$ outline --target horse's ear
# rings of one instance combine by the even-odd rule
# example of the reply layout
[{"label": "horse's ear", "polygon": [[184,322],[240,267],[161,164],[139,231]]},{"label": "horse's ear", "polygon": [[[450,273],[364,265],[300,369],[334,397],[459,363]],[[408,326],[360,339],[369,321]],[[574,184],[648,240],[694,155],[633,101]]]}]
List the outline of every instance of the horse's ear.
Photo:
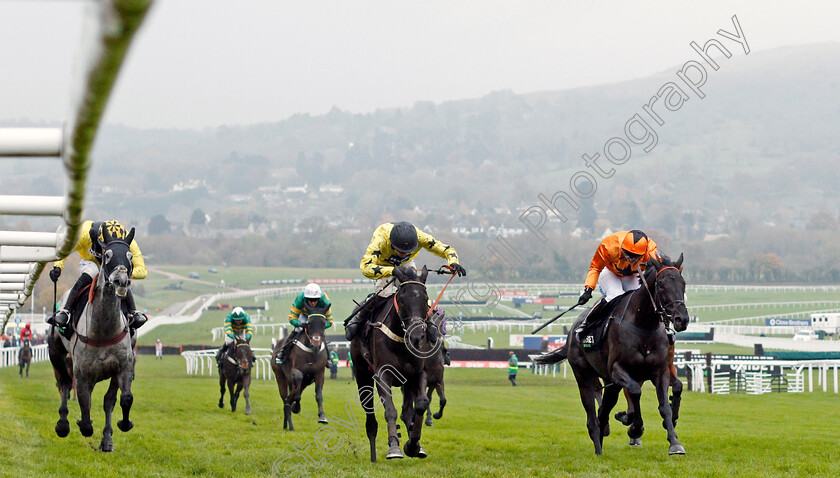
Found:
[{"label": "horse's ear", "polygon": [[425,284],[429,272],[426,265],[424,265],[420,276],[419,281]]},{"label": "horse's ear", "polygon": [[400,268],[402,267],[394,267],[392,274],[399,282],[403,282],[407,281],[406,277],[405,276],[405,272]]},{"label": "horse's ear", "polygon": [[134,238],[135,233],[135,229],[133,226],[126,237],[125,241],[130,245]]},{"label": "horse's ear", "polygon": [[653,266],[657,270],[661,268],[662,264],[658,259],[654,257],[650,257],[648,264]]},{"label": "horse's ear", "polygon": [[675,266],[681,273],[682,271],[682,265],[684,257],[682,252],[678,259],[674,264],[674,268]]}]

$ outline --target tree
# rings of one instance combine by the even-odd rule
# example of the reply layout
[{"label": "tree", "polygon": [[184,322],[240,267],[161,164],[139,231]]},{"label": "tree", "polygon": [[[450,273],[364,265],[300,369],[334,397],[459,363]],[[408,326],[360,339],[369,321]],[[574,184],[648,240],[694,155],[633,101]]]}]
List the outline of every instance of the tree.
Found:
[{"label": "tree", "polygon": [[171,224],[164,216],[159,214],[151,218],[148,227],[148,235],[154,235],[169,234],[171,231]]},{"label": "tree", "polygon": [[581,202],[581,207],[577,214],[577,227],[586,230],[590,234],[594,234],[594,225],[597,218],[597,214],[592,200],[585,200]]},{"label": "tree", "polygon": [[206,220],[206,214],[199,208],[195,208],[191,215],[189,225],[205,225],[207,221]]}]

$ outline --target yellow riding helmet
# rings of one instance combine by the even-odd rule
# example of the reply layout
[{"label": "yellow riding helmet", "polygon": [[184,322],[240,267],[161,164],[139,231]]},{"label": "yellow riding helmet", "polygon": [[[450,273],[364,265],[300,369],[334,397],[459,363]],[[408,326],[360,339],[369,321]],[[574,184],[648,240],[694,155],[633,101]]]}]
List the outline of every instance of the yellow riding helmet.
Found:
[{"label": "yellow riding helmet", "polygon": [[128,233],[122,225],[118,221],[114,220],[110,220],[101,224],[98,233],[98,238],[103,244],[105,241],[103,231],[106,230],[108,231],[112,238],[117,239],[124,240],[128,237]]},{"label": "yellow riding helmet", "polygon": [[628,253],[640,256],[647,254],[649,240],[644,232],[637,230],[631,230],[625,235],[621,245],[622,249]]}]

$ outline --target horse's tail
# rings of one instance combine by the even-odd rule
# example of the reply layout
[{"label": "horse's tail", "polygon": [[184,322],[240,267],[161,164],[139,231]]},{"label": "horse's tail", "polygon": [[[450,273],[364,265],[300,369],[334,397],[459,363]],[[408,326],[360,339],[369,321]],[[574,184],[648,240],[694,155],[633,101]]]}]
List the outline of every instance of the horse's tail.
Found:
[{"label": "horse's tail", "polygon": [[544,365],[559,363],[563,362],[567,359],[568,349],[568,343],[553,351],[539,356],[534,359],[535,364]]}]

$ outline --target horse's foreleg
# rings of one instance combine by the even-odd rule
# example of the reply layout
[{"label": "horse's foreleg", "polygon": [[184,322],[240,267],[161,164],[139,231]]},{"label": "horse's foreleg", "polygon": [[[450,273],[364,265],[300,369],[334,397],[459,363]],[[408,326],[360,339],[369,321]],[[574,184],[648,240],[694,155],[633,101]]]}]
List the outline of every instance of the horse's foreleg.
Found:
[{"label": "horse's foreleg", "polygon": [[[425,425],[428,427],[433,425],[432,414],[431,407],[429,407],[426,413]],[[433,389],[435,389],[431,386],[428,386],[426,391],[427,395],[431,398],[433,393]]]},{"label": "horse's foreleg", "polygon": [[88,437],[92,436],[93,430],[92,421],[90,417],[91,395],[93,387],[89,383],[87,377],[78,377],[76,385],[77,389],[77,394],[81,415],[81,419],[76,421],[83,436]]},{"label": "horse's foreleg", "polygon": [[676,369],[671,363],[670,370],[670,385],[672,389],[671,406],[673,427],[676,427],[677,420],[679,416],[679,412],[681,400],[681,396],[683,389],[683,383],[678,378]]},{"label": "horse's foreleg", "polygon": [[53,348],[54,344],[50,343],[49,354],[55,377],[58,390],[60,394],[61,400],[59,411],[60,418],[55,427],[55,431],[58,436],[63,438],[69,434],[70,428],[69,422],[67,418],[68,414],[68,409],[67,404],[73,385],[73,380],[66,363],[66,352],[62,350],[58,352]]},{"label": "horse's foreleg", "polygon": [[117,377],[113,377],[110,382],[108,390],[104,396],[103,407],[105,414],[105,425],[99,449],[104,452],[109,452],[113,451],[113,445],[112,436],[113,432],[112,423],[112,413],[116,404],[116,399],[118,388],[118,381]]},{"label": "horse's foreleg", "polygon": [[614,386],[621,387],[625,389],[630,400],[630,406],[634,411],[631,424],[628,429],[628,436],[632,439],[636,439],[641,437],[644,431],[642,416],[640,408],[641,384],[635,380],[618,364],[614,364],[611,376]]},{"label": "horse's foreleg", "polygon": [[391,390],[393,374],[385,374],[385,377],[380,377],[376,382],[379,395],[384,407],[384,416],[386,420],[388,431],[388,441],[389,449],[385,459],[403,458],[404,456],[399,446],[399,439],[397,433],[397,422],[398,413],[393,401]]},{"label": "horse's foreleg", "polygon": [[445,394],[445,389],[444,382],[440,381],[435,387],[437,391],[439,398],[439,411],[432,416],[436,419],[442,419],[443,412],[447,402]]},{"label": "horse's foreleg", "polygon": [[120,391],[120,404],[122,412],[122,418],[117,423],[117,427],[123,432],[128,432],[133,428],[134,424],[130,419],[130,410],[133,404],[133,394],[131,388],[132,382],[134,378],[134,361],[132,360],[125,364],[123,369],[118,376],[118,380]]},{"label": "horse's foreleg", "polygon": [[323,392],[324,378],[325,374],[324,369],[321,369],[316,376],[315,385],[315,396],[318,408],[318,423],[328,423],[323,407]]},{"label": "horse's foreleg", "polygon": [[229,378],[228,381],[228,390],[230,399],[231,411],[235,412],[236,408],[236,404],[238,399],[239,390],[237,388],[242,386],[236,384],[233,378]]},{"label": "horse's foreleg", "polygon": [[626,411],[620,411],[615,414],[615,419],[621,422],[623,425],[628,426],[632,423],[633,416],[635,412],[629,393],[625,388],[623,392],[627,406]]},{"label": "horse's foreleg", "polygon": [[352,357],[357,360],[353,364],[353,374],[357,384],[357,396],[360,404],[365,412],[366,422],[366,434],[369,440],[370,458],[370,462],[376,462],[376,438],[378,431],[378,424],[375,415],[377,402],[372,373],[365,367],[357,366],[358,361],[362,357]]},{"label": "horse's foreleg", "polygon": [[410,438],[405,447],[405,451],[408,456],[421,458],[425,458],[427,454],[420,444],[423,424],[423,417],[429,407],[429,399],[426,390],[426,376],[424,371],[418,377],[413,380],[409,380],[410,387],[412,390],[414,415],[410,432]]},{"label": "horse's foreleg", "polygon": [[245,415],[251,415],[252,411],[250,405],[249,396],[250,398],[249,390],[251,379],[251,375],[249,374],[243,378],[243,385],[244,397],[246,401],[246,408]]},{"label": "horse's foreleg", "polygon": [[224,399],[226,383],[226,375],[220,371],[219,378],[220,396],[218,404],[218,408],[224,408]]},{"label": "horse's foreleg", "polygon": [[667,431],[667,438],[670,444],[669,450],[669,454],[685,454],[685,450],[678,439],[674,427],[671,410],[671,406],[668,402],[668,390],[671,376],[667,366],[661,373],[654,377],[654,384],[656,388],[660,414],[663,419],[663,426]]}]

